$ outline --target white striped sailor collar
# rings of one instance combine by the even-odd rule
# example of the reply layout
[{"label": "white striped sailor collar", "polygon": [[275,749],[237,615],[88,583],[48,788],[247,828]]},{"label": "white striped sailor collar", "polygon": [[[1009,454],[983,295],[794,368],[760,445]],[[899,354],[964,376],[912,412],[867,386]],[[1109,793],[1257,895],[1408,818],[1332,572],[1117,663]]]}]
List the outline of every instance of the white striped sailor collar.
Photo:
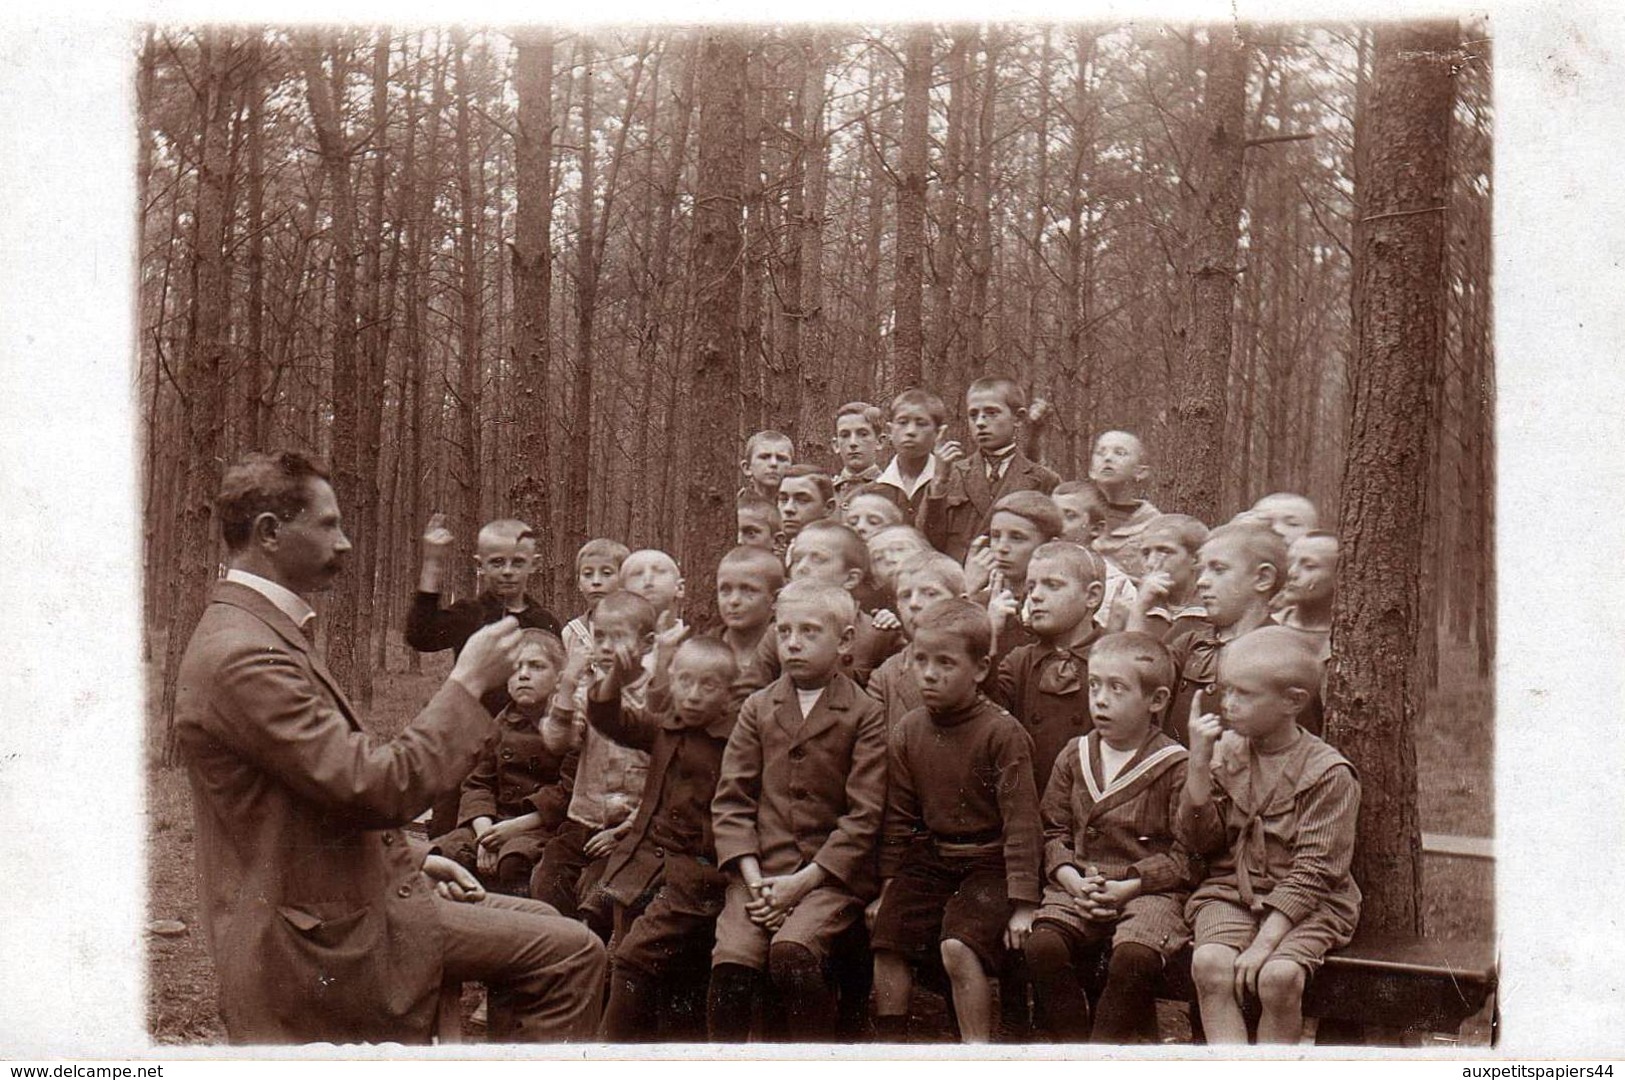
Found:
[{"label": "white striped sailor collar", "polygon": [[1187,755],[1185,748],[1170,740],[1157,749],[1151,749],[1161,732],[1153,726],[1133,759],[1108,783],[1102,788],[1098,775],[1100,760],[1098,731],[1092,731],[1078,742],[1081,769],[1091,800],[1097,805],[1112,797],[1128,790],[1141,780],[1158,772],[1173,760]]}]

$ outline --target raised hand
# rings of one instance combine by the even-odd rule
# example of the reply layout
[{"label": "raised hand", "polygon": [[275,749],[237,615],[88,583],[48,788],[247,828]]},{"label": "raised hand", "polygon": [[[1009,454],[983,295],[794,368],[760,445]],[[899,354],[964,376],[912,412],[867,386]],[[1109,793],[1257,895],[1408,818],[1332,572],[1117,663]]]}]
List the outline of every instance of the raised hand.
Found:
[{"label": "raised hand", "polygon": [[511,615],[482,628],[469,638],[458,658],[448,680],[457,682],[476,697],[505,684],[516,664],[522,635],[516,619]]},{"label": "raised hand", "polygon": [[945,468],[965,456],[965,449],[959,441],[945,438],[949,427],[945,424],[936,445],[932,452],[939,464]]},{"label": "raised hand", "polygon": [[432,559],[443,560],[448,556],[454,540],[454,535],[447,526],[444,512],[436,511],[429,520],[422,537],[423,557],[426,561]]},{"label": "raised hand", "polygon": [[1193,697],[1188,724],[1188,734],[1190,755],[1189,772],[1201,771],[1204,775],[1211,765],[1215,746],[1224,731],[1222,720],[1218,714],[1202,711],[1202,695],[1198,694]]}]

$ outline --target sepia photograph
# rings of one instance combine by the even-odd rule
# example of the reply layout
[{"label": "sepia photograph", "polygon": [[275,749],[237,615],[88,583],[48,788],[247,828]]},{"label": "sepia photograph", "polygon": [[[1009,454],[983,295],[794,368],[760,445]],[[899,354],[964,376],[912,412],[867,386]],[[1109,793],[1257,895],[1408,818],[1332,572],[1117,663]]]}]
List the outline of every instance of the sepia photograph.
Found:
[{"label": "sepia photograph", "polygon": [[590,28],[145,26],[137,42],[138,351],[148,827],[148,1025],[154,1042],[1257,1043],[1474,1047],[1495,1045],[1493,60],[1486,19],[1389,23],[951,23]]},{"label": "sepia photograph", "polygon": [[12,990],[0,1015],[0,1057],[163,1067],[13,1075],[161,1077],[171,1063],[406,1068],[817,1067],[878,1059],[1082,1061],[1238,1072],[1292,1063],[1586,1061],[1603,1069],[1625,1023],[1616,897],[1625,889],[1621,637],[1625,367],[1618,364],[1625,15],[1360,4],[752,7],[426,8],[407,4],[212,11],[190,5],[15,15],[0,43],[0,463],[0,619],[12,644],[0,669],[0,951]]}]

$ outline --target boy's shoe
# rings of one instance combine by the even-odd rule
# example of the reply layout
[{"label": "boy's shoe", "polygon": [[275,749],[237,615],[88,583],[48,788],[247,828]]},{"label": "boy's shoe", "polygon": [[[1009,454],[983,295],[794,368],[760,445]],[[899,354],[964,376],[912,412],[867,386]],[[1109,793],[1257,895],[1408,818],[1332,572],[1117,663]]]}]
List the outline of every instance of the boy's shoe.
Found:
[{"label": "boy's shoe", "polygon": [[469,1025],[479,1029],[487,1028],[488,1021],[488,1000],[486,990],[482,987],[479,991],[480,997],[477,1005],[468,1019]]}]

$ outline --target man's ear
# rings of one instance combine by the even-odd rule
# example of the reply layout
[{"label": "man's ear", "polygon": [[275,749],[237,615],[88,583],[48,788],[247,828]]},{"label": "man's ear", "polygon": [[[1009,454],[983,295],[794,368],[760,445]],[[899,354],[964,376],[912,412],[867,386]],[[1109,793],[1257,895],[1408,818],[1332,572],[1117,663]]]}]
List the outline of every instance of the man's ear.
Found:
[{"label": "man's ear", "polygon": [[838,437],[831,437],[829,444],[830,449],[833,454],[839,456],[840,452],[840,442]]},{"label": "man's ear", "polygon": [[275,549],[279,540],[281,520],[274,512],[266,511],[257,515],[251,527],[251,541],[253,545]]},{"label": "man's ear", "polygon": [[750,464],[748,459],[741,459],[739,464],[741,474],[749,477],[750,473]]}]

